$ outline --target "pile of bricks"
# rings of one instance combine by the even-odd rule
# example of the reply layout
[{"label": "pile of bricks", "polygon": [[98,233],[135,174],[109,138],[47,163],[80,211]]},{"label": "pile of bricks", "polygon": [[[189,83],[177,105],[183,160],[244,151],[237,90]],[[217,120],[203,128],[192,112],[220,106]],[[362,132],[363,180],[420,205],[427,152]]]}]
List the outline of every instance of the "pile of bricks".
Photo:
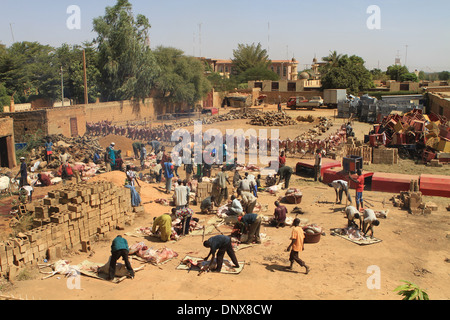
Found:
[{"label": "pile of bricks", "polygon": [[101,181],[90,183],[82,183],[75,185],[70,185],[60,190],[49,192],[47,198],[41,199],[28,204],[27,208],[34,216],[33,224],[34,228],[22,234],[22,237],[17,237],[0,244],[0,272],[6,275],[10,267],[22,267],[47,259],[61,258],[63,250],[79,247],[85,251],[89,251],[91,241],[96,241],[104,238],[111,231],[116,228],[122,228],[126,224],[133,224],[134,218],[137,213],[142,211],[142,207],[135,208],[131,207],[131,194],[129,189],[115,186],[112,182]]},{"label": "pile of bricks", "polygon": [[398,149],[394,148],[388,148],[381,147],[377,148],[373,148],[372,161],[373,164],[398,164]]},{"label": "pile of bricks", "polygon": [[436,211],[438,208],[435,203],[430,202],[424,203],[422,200],[422,192],[419,191],[419,180],[411,180],[410,185],[410,191],[404,191],[400,192],[400,195],[392,198],[394,206],[402,208],[408,210],[411,214],[415,215],[419,215],[423,214],[424,215],[431,214],[432,211]]},{"label": "pile of bricks", "polygon": [[372,156],[373,152],[372,147],[363,145],[363,146],[356,147],[352,147],[347,145],[345,153],[346,153],[346,156],[352,156],[350,155],[362,157],[363,161],[364,164],[368,164],[372,163]]},{"label": "pile of bricks", "polygon": [[210,182],[199,182],[197,186],[195,200],[197,204],[200,204],[203,200],[209,196],[211,196],[213,191],[213,184]]}]

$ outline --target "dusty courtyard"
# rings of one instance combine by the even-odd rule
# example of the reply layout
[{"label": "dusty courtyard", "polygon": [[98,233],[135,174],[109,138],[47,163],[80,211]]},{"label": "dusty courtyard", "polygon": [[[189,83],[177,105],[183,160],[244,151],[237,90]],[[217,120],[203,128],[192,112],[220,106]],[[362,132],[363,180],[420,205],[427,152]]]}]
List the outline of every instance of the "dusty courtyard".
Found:
[{"label": "dusty courtyard", "polygon": [[[325,233],[317,244],[305,244],[305,250],[299,256],[312,268],[308,275],[304,274],[304,269],[295,264],[293,271],[284,270],[288,263],[289,253],[285,251],[289,244],[290,226],[277,229],[264,224],[260,230],[269,238],[261,244],[236,251],[238,261],[246,261],[241,273],[237,275],[210,273],[199,274],[195,271],[175,270],[185,255],[205,257],[209,250],[202,245],[202,236],[188,235],[177,242],[163,243],[153,238],[126,237],[130,245],[142,241],[155,248],[168,247],[178,253],[178,257],[160,266],[147,264],[143,270],[138,272],[133,280],[127,279],[119,284],[81,276],[79,288],[71,289],[65,277],[55,276],[42,281],[39,273],[32,280],[16,281],[2,290],[2,294],[31,299],[53,300],[123,300],[331,300],[395,300],[402,299],[393,290],[405,280],[413,282],[426,291],[432,300],[445,300],[450,298],[450,214],[446,209],[450,201],[446,198],[425,197],[425,201],[434,201],[439,209],[428,216],[414,215],[393,206],[390,199],[394,194],[388,193],[365,191],[364,196],[368,202],[367,206],[376,210],[389,209],[388,217],[375,228],[375,237],[382,239],[380,243],[362,246],[330,234],[330,229],[345,227],[347,222],[343,213],[344,205],[334,204],[335,195],[333,189],[308,177],[293,175],[290,186],[301,190],[303,197],[300,205],[286,204],[290,218],[296,215],[289,212],[298,205],[305,213],[298,216],[305,225],[313,223],[322,227]],[[124,231],[117,230],[110,233],[109,238],[93,244],[91,254],[74,251],[65,258],[75,265],[86,259],[105,264],[109,258],[111,241],[118,234],[123,234],[141,226],[150,226],[154,217],[169,211],[170,207],[153,202],[156,198],[170,198],[162,192],[163,184],[150,184],[142,183],[141,196],[145,209],[145,215],[135,220],[134,225],[126,227]],[[283,191],[276,196],[260,191],[258,202],[269,207],[262,214],[272,217],[276,198],[285,195]],[[122,186],[125,176],[121,171],[97,175],[93,180],[104,179]],[[293,137],[308,129],[308,125],[297,125],[280,129],[280,137]],[[309,114],[333,116],[334,110],[298,111],[288,111],[292,116]],[[220,128],[238,128],[247,126],[244,120],[209,125]],[[361,139],[368,131],[371,125],[355,122],[356,135]],[[201,223],[205,223],[211,216],[199,215],[199,206],[192,206]],[[415,165],[412,161],[407,164],[416,171],[430,169],[422,165]],[[37,189],[35,196],[43,195],[56,186]],[[294,168],[299,158],[287,158],[287,164]],[[219,228],[225,234],[231,233],[231,227],[224,225]],[[438,174],[450,174],[447,165]],[[133,267],[139,267],[143,263],[132,259]],[[343,120],[337,119],[333,132]],[[379,282],[371,280],[378,275]],[[402,171],[400,166],[391,170]],[[220,232],[212,232],[207,238]],[[3,227],[7,225],[2,216]],[[185,170],[180,170],[183,179]]]}]

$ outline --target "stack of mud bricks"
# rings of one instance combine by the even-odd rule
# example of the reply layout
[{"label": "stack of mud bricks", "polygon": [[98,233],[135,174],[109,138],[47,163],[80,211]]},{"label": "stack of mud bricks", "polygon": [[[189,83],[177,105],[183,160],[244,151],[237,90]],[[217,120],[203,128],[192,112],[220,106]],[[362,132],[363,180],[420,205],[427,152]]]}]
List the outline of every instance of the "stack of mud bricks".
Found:
[{"label": "stack of mud bricks", "polygon": [[78,247],[85,251],[89,250],[91,242],[103,239],[113,229],[122,227],[126,224],[133,224],[135,214],[142,211],[143,207],[137,208],[131,208],[131,194],[129,189],[122,187],[118,187],[109,182],[100,181],[92,183],[82,183],[75,185],[70,185],[60,190],[49,192],[47,198],[38,200],[28,205],[28,209],[34,212],[33,229],[24,233],[25,237],[12,239],[4,243],[0,243],[0,272],[5,275],[10,267],[21,267],[42,261],[47,258],[51,260],[61,258],[63,250],[68,250]]},{"label": "stack of mud bricks", "polygon": [[212,194],[212,188],[213,184],[209,182],[201,182],[197,184],[196,196],[195,201],[196,199],[197,204],[199,204],[206,198]]},{"label": "stack of mud bricks", "polygon": [[363,162],[364,164],[368,164],[372,163],[372,160],[373,148],[369,146],[365,146],[353,147],[347,146],[346,151],[346,155],[347,157],[351,155],[355,156],[359,156],[363,158]]},{"label": "stack of mud bricks", "polygon": [[381,147],[377,148],[373,148],[372,163],[375,164],[398,164],[398,149],[394,148],[390,148]]}]

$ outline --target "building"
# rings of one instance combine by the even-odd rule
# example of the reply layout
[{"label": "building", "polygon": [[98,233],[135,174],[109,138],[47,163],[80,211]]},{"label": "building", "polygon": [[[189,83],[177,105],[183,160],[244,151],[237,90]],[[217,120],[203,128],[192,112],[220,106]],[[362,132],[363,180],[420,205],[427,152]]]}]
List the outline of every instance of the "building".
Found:
[{"label": "building", "polygon": [[[279,76],[280,80],[291,80],[295,81],[298,77],[298,62],[294,58],[290,60],[272,60],[269,69],[276,73]],[[213,59],[201,58],[201,60],[206,62],[210,67],[212,71],[220,74],[225,77],[229,78],[235,69],[232,59],[225,60],[221,59]]]},{"label": "building", "polygon": [[16,161],[15,146],[13,119],[9,117],[0,118],[0,167],[7,167],[11,169],[17,165]]},{"label": "building", "polygon": [[450,87],[449,86],[445,87],[428,87],[426,91],[428,100],[428,111],[447,118],[450,119]]}]

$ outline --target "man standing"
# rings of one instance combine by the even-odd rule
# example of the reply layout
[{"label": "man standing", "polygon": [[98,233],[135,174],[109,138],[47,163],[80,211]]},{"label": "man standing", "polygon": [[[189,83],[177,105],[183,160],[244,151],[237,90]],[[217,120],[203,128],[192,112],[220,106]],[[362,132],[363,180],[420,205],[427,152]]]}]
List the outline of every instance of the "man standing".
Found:
[{"label": "man standing", "polygon": [[171,158],[169,157],[167,161],[168,162],[164,162],[163,170],[164,172],[164,176],[166,180],[166,192],[168,195],[171,191],[172,187],[172,180],[174,176],[173,172],[174,168],[173,164],[171,162]]},{"label": "man standing", "polygon": [[280,182],[280,181],[284,180],[285,184],[284,189],[288,189],[289,187],[289,183],[291,176],[293,172],[292,168],[289,166],[286,165],[278,169],[277,175],[279,176],[279,179],[277,183],[278,185]]},{"label": "man standing", "polygon": [[17,174],[15,177],[16,180],[18,176],[20,174],[19,188],[21,188],[26,185],[28,184],[27,179],[27,165],[24,157],[21,157],[20,160],[21,163],[19,172]]},{"label": "man standing", "polygon": [[119,235],[113,240],[111,247],[111,254],[109,270],[109,276],[108,280],[113,280],[115,276],[116,262],[121,256],[125,263],[125,265],[130,275],[129,276],[130,278],[134,278],[135,274],[134,270],[132,268],[128,258],[129,248],[128,244],[126,239]]},{"label": "man standing", "polygon": [[348,185],[347,181],[341,180],[333,180],[329,185],[329,186],[334,188],[336,196],[336,203],[341,204],[342,200],[343,193],[345,192],[345,194],[347,198],[350,203],[352,202],[351,197],[348,191]]},{"label": "man standing", "polygon": [[221,235],[216,235],[203,242],[204,247],[210,248],[210,251],[208,255],[204,260],[206,262],[210,256],[212,256],[210,266],[213,262],[217,250],[218,251],[217,256],[217,261],[216,268],[210,271],[220,272],[223,264],[223,259],[226,252],[231,259],[233,263],[235,268],[239,268],[239,264],[236,257],[235,253],[232,247],[231,239],[229,236]]},{"label": "man standing", "polygon": [[107,147],[104,155],[105,169],[106,172],[111,172],[111,162],[110,151],[110,147]]},{"label": "man standing", "polygon": [[140,158],[140,149],[141,143],[139,142],[133,142],[132,145],[133,150],[134,154],[134,156],[136,160]]},{"label": "man standing", "polygon": [[177,186],[175,187],[173,197],[175,204],[177,210],[184,208],[188,203],[187,201],[189,196],[187,187],[183,185],[183,184],[180,178],[177,182]]},{"label": "man standing", "polygon": [[140,152],[140,161],[141,169],[143,169],[144,168],[145,162],[147,155],[147,151],[145,147],[145,144],[142,143],[141,145]]},{"label": "man standing", "polygon": [[286,216],[287,212],[287,208],[285,206],[281,205],[279,201],[275,201],[275,205],[276,207],[274,213],[274,217],[271,221],[271,225],[275,226],[277,229],[280,226],[284,227],[285,225]]},{"label": "man standing", "polygon": [[364,210],[363,209],[363,198],[364,182],[364,177],[360,169],[358,169],[357,172],[357,179],[355,179],[349,174],[349,179],[356,183],[356,207],[358,211]]},{"label": "man standing", "polygon": [[322,151],[320,148],[316,150],[315,160],[314,171],[314,181],[318,181],[317,180],[321,181],[321,175],[322,157]]},{"label": "man standing", "polygon": [[299,258],[299,252],[304,250],[304,235],[303,228],[299,227],[300,219],[296,218],[293,222],[293,228],[291,236],[291,242],[285,251],[289,252],[291,249],[289,260],[291,265],[286,269],[292,270],[294,262],[297,262],[301,266],[306,268],[305,274],[308,274],[310,270],[310,267],[306,265],[304,261]]},{"label": "man standing", "polygon": [[215,182],[216,187],[219,189],[218,198],[216,203],[216,206],[220,206],[224,198],[225,202],[228,198],[228,189],[227,184],[231,184],[230,183],[228,179],[228,174],[224,171],[227,169],[223,165],[222,169],[217,175]]},{"label": "man standing", "polygon": [[52,150],[53,144],[50,138],[47,138],[47,142],[46,140],[45,144],[47,159],[47,160],[48,165],[51,161],[52,157]]}]

